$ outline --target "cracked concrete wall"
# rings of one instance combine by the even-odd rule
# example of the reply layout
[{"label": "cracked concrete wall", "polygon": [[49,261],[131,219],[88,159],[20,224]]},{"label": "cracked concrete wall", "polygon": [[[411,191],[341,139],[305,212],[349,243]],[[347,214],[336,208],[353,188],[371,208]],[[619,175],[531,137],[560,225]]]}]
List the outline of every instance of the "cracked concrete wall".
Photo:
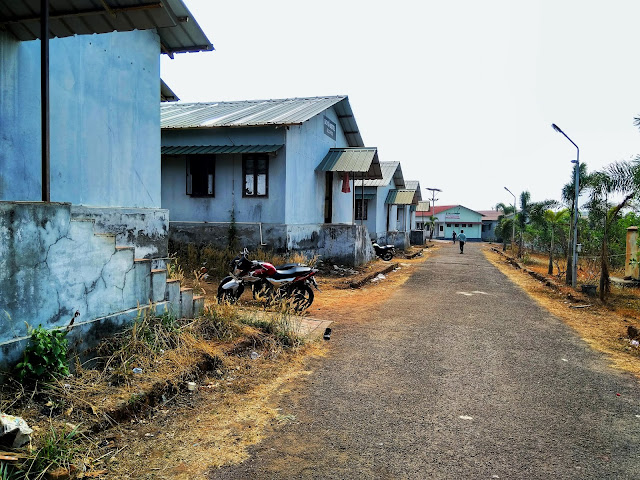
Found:
[{"label": "cracked concrete wall", "polygon": [[168,258],[169,211],[165,209],[110,208],[89,207],[73,205],[71,208],[72,218],[76,220],[89,219],[95,222],[95,233],[115,234],[117,246],[130,246],[135,247],[135,258]]},{"label": "cracked concrete wall", "polygon": [[0,202],[0,345],[4,352],[6,343],[11,343],[27,335],[26,323],[36,328],[40,324],[47,328],[66,326],[77,310],[79,316],[74,322],[81,323],[136,308],[138,304],[147,304],[151,293],[151,261],[134,262],[134,249],[116,249],[115,236],[107,233],[95,233],[93,220],[72,221],[70,204],[30,202]]},{"label": "cracked concrete wall", "polygon": [[320,247],[319,252],[323,261],[355,266],[361,265],[370,261],[374,258],[374,254],[368,230],[365,225],[327,224],[322,226],[322,230],[320,236]]}]

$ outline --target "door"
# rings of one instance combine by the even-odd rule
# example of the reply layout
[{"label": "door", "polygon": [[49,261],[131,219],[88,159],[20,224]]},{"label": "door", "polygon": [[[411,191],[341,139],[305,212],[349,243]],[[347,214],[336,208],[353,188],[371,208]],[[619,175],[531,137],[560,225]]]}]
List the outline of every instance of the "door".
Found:
[{"label": "door", "polygon": [[333,187],[333,172],[326,172],[325,179],[325,215],[324,223],[332,223],[332,209]]}]

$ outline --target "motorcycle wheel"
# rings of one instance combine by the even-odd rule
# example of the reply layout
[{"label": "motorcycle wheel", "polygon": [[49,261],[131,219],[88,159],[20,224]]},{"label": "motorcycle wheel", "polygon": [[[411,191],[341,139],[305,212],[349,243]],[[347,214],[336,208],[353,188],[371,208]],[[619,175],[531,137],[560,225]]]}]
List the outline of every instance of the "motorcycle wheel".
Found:
[{"label": "motorcycle wheel", "polygon": [[217,299],[219,304],[226,303],[231,304],[235,304],[243,293],[244,289],[244,285],[239,285],[235,291],[231,289],[223,289],[223,285],[233,278],[231,277],[225,277],[219,285],[217,295]]},{"label": "motorcycle wheel", "polygon": [[272,285],[267,281],[252,284],[252,290],[253,298],[257,300],[263,299],[266,300],[267,304],[271,304],[274,300],[275,293]]},{"label": "motorcycle wheel", "polygon": [[301,312],[310,307],[313,302],[314,298],[314,293],[310,286],[305,284],[306,285],[297,285],[293,287],[290,292],[290,304],[295,312]]},{"label": "motorcycle wheel", "polygon": [[386,252],[382,255],[382,259],[385,261],[390,261],[393,257],[393,253],[391,252]]}]

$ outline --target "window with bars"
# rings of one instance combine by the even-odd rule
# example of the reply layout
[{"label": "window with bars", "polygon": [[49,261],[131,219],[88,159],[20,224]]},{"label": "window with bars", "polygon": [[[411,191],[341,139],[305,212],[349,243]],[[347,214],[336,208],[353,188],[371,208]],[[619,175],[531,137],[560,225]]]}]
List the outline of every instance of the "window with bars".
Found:
[{"label": "window with bars", "polygon": [[368,203],[368,199],[356,199],[355,203],[356,211],[356,215],[355,219],[358,220],[367,220]]},{"label": "window with bars", "polygon": [[268,196],[268,162],[269,158],[267,154],[245,154],[243,157],[243,174],[244,182],[243,197],[264,197]]}]

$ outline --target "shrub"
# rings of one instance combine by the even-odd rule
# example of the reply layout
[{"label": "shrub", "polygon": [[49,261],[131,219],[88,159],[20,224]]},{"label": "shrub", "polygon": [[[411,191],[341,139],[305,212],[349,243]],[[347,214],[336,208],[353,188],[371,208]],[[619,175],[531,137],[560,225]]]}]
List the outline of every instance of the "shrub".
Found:
[{"label": "shrub", "polygon": [[57,376],[64,376],[69,375],[68,360],[67,356],[68,348],[68,342],[66,337],[69,332],[67,329],[63,330],[58,329],[48,330],[40,325],[36,328],[27,327],[31,337],[28,345],[24,352],[23,361],[16,365],[17,374],[20,380],[49,380]]}]

